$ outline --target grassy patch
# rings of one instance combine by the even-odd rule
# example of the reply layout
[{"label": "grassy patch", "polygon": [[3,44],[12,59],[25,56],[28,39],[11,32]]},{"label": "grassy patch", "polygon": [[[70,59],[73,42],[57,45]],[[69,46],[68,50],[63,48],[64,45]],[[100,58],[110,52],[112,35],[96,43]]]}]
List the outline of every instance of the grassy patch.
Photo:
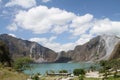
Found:
[{"label": "grassy patch", "polygon": [[0,80],[27,80],[28,76],[22,73],[19,73],[11,69],[7,68],[1,68],[0,71]]}]

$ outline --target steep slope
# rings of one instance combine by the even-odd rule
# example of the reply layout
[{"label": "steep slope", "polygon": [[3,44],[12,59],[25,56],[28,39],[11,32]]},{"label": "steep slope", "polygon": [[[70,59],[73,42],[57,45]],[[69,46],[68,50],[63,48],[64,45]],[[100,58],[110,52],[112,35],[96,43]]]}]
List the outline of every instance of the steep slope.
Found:
[{"label": "steep slope", "polygon": [[115,47],[110,57],[108,58],[111,59],[120,58],[120,41]]},{"label": "steep slope", "polygon": [[29,56],[34,59],[35,62],[51,62],[55,61],[55,60],[57,56],[57,54],[53,51],[47,48],[42,46],[35,42],[31,42],[26,40],[19,39],[6,34],[2,34],[1,36],[0,34],[0,40],[4,41],[9,47],[10,54],[11,54],[13,59],[20,57],[27,56]]},{"label": "steep slope", "polygon": [[[60,55],[59,60],[62,56],[63,57],[71,59],[71,61],[75,62],[79,62],[83,61],[87,62],[88,61],[94,61],[107,60],[111,59],[116,58],[119,56],[120,58],[120,38],[116,37],[118,36],[110,35],[100,35],[102,36],[98,36],[92,39],[88,42],[82,45],[80,45],[76,46],[74,50],[71,50],[67,52],[61,53],[61,57]],[[70,61],[69,59],[68,61]]]},{"label": "steep slope", "polygon": [[70,50],[67,52],[61,51],[63,52],[58,53],[58,54],[51,50],[42,46],[39,44],[35,42],[31,42],[26,40],[19,39],[8,35],[7,34],[4,34],[0,35],[0,40],[4,41],[9,47],[9,50],[11,55],[13,59],[20,57],[27,56],[29,56],[34,59],[35,62],[66,62],[70,61],[75,62],[80,62],[85,61],[83,62],[94,61],[107,60],[111,59],[118,58],[120,57],[120,38],[116,36],[112,35],[104,35],[98,36],[92,39],[88,42],[82,45],[80,45],[76,46],[74,50]]}]

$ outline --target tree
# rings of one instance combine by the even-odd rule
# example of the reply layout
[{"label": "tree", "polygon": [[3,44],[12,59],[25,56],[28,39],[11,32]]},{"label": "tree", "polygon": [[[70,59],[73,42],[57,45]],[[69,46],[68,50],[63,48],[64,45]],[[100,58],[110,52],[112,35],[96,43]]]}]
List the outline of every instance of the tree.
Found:
[{"label": "tree", "polygon": [[74,69],[73,73],[75,73],[73,74],[77,76],[81,75],[85,75],[85,73],[84,69]]},{"label": "tree", "polygon": [[109,74],[109,70],[111,69],[111,66],[110,66],[108,61],[104,60],[102,60],[101,62],[100,60],[100,65],[102,68],[101,72],[105,74],[102,76],[104,76],[103,80],[107,78]]},{"label": "tree", "polygon": [[111,67],[114,73],[114,77],[117,77],[118,71],[120,68],[120,58],[112,60],[111,60],[109,64]]},{"label": "tree", "polygon": [[12,60],[10,55],[8,46],[2,41],[0,41],[0,63],[2,63],[2,65],[11,66]]},{"label": "tree", "polygon": [[59,73],[68,73],[68,71],[66,70],[60,70]]},{"label": "tree", "polygon": [[84,75],[79,75],[79,80],[84,80],[85,75],[84,77]]},{"label": "tree", "polygon": [[29,68],[30,68],[30,67],[29,63],[33,61],[28,57],[22,57],[24,58],[19,58],[15,60],[14,65],[14,69],[18,71],[23,71]]},{"label": "tree", "polygon": [[96,70],[96,66],[92,65],[91,67],[90,65],[90,71],[95,71]]},{"label": "tree", "polygon": [[35,74],[32,78],[32,80],[39,80],[39,78],[40,74],[39,73]]}]

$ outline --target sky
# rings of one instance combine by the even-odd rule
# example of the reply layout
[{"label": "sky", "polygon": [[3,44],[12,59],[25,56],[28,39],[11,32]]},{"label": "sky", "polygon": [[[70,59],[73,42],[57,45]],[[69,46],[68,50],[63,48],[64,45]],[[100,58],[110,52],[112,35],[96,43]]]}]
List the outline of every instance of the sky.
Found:
[{"label": "sky", "polygon": [[87,42],[94,37],[99,35],[106,34],[111,34],[115,35],[120,36],[120,0],[0,0],[0,34],[4,34],[6,33],[14,37],[20,38],[26,40],[37,42],[42,45],[51,49],[57,52],[64,51],[72,50],[77,45],[81,45]]}]

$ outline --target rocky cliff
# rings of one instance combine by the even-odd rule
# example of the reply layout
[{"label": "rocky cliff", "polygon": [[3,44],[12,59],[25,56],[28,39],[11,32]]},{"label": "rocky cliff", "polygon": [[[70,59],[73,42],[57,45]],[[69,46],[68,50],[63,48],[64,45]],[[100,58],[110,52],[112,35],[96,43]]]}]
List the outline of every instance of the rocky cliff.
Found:
[{"label": "rocky cliff", "polygon": [[9,47],[9,50],[11,55],[13,59],[20,57],[27,56],[32,57],[30,58],[34,59],[35,62],[54,62],[56,60],[57,54],[53,51],[47,48],[42,46],[39,44],[35,42],[31,42],[26,40],[19,39],[11,36],[7,34],[3,34],[1,35],[0,36],[0,40],[4,41]]},{"label": "rocky cliff", "polygon": [[57,53],[50,49],[42,46],[39,44],[35,42],[31,42],[27,40],[24,40],[16,38],[6,34],[2,34],[1,36],[0,34],[0,40],[4,41],[9,47],[9,50],[11,55],[13,59],[20,57],[27,56],[31,57],[36,62],[67,62],[71,61],[74,62],[84,62],[82,61],[86,62],[90,61],[94,62],[102,60],[107,60],[111,59],[120,58],[120,38],[116,36],[112,35],[104,35],[98,36],[92,39],[88,42],[82,45],[79,45],[74,48],[74,50],[70,50],[66,52],[64,51],[63,51],[59,53]]},{"label": "rocky cliff", "polygon": [[120,57],[120,38],[116,36],[112,35],[107,35],[103,34],[105,35],[98,36],[92,39],[88,42],[82,45],[80,45],[76,46],[74,50],[70,50],[70,51],[62,53],[64,52],[61,52],[60,55],[60,59],[59,57],[58,62],[62,57],[67,58],[68,58],[70,59],[67,61],[78,62],[86,61],[84,62],[93,61],[107,60],[111,59],[118,58]]}]

